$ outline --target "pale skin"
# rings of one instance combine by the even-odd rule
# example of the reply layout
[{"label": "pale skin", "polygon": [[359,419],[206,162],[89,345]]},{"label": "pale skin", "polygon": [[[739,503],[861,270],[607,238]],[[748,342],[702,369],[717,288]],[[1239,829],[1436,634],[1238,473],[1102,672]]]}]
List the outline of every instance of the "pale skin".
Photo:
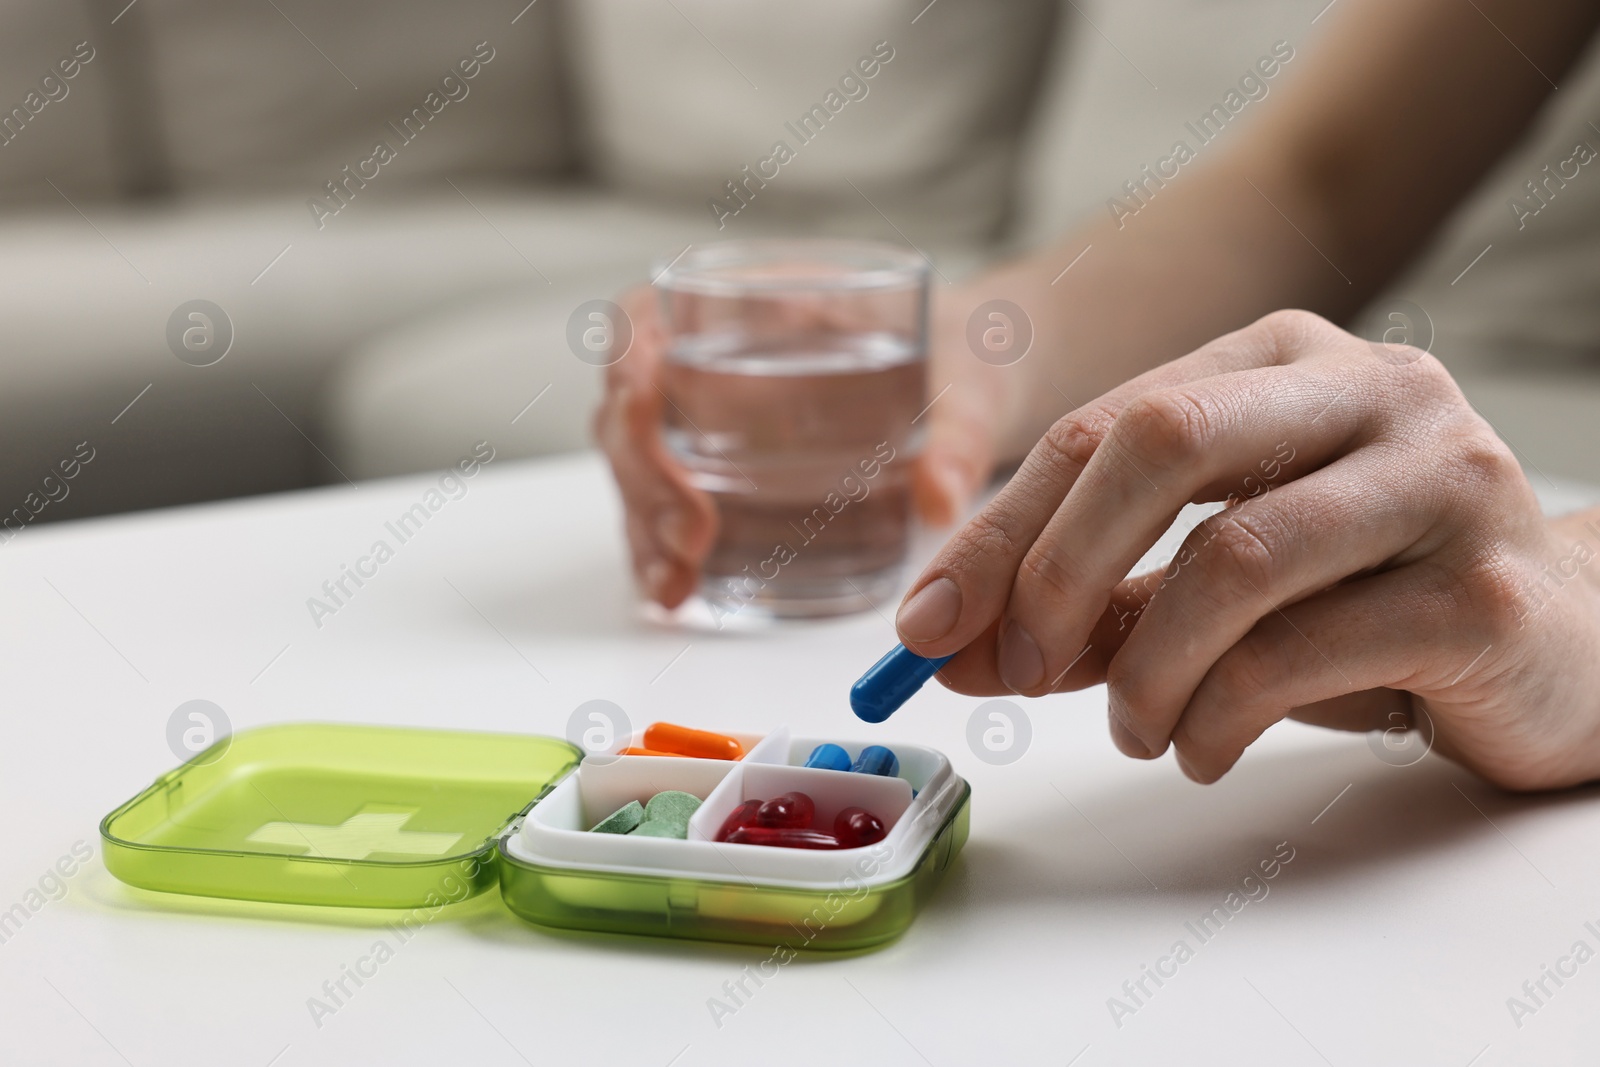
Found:
[{"label": "pale skin", "polygon": [[[1558,788],[1600,776],[1600,511],[1546,521],[1510,451],[1471,409],[1434,355],[1355,339],[1329,322],[1354,312],[1408,261],[1445,215],[1519,135],[1600,23],[1595,0],[1411,0],[1341,0],[1323,39],[1297,56],[1269,108],[1224,151],[1181,175],[1120,227],[1104,217],[1056,244],[937,296],[930,350],[932,391],[951,387],[930,411],[929,447],[918,463],[917,506],[931,522],[954,520],[1001,462],[1022,462],[1015,476],[918,576],[896,619],[902,641],[925,656],[956,654],[939,678],[960,693],[1038,695],[1106,682],[1112,739],[1126,755],[1154,759],[1169,748],[1192,780],[1215,782],[1268,726],[1284,717],[1357,731],[1427,720],[1436,750],[1509,789]],[[715,508],[669,459],[660,441],[659,332],[651,292],[624,298],[637,330],[632,351],[612,369],[596,428],[622,489],[635,571],[647,595],[669,607],[689,596],[716,530]],[[970,309],[993,297],[1020,304],[1035,324],[1033,351],[1012,367],[986,366],[964,347]],[[1232,503],[1190,536],[1176,566],[1159,575],[1123,578],[1187,501]],[[1089,244],[1094,248],[1056,285],[1051,280]]]}]

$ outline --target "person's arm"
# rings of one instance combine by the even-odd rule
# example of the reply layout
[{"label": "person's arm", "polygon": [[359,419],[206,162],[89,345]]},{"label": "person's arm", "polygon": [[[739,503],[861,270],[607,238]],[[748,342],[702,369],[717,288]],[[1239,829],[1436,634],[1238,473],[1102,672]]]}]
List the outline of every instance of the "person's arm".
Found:
[{"label": "person's arm", "polygon": [[[1344,18],[1275,112],[1209,170],[1172,185],[1119,231],[1105,222],[1044,258],[1016,264],[984,280],[1014,301],[1029,291],[1044,354],[1015,400],[1006,451],[1033,445],[1011,482],[926,567],[896,616],[901,641],[925,657],[953,656],[938,676],[961,693],[1038,695],[1106,683],[1112,740],[1128,756],[1152,759],[1173,748],[1186,775],[1203,783],[1222,777],[1266,728],[1283,717],[1344,729],[1419,728],[1439,752],[1510,789],[1553,788],[1600,779],[1600,512],[1546,522],[1511,452],[1467,404],[1438,359],[1407,347],[1368,344],[1303,311],[1278,311],[1238,330],[1257,312],[1297,305],[1344,317],[1393,274],[1519,132],[1595,28],[1597,4],[1557,1],[1534,8],[1490,0],[1345,1]],[[1168,567],[1124,578],[1187,501],[1226,500],[1230,506],[1192,531]],[[1057,297],[1045,290],[1048,267],[1092,240],[1097,255]],[[1042,384],[1067,373],[1086,395],[1061,405]]]},{"label": "person's arm", "polygon": [[[1435,226],[1524,128],[1600,21],[1596,0],[1336,0],[1324,40],[1300,50],[1262,105],[1267,112],[1245,131],[1226,131],[1120,227],[1107,214],[1051,246],[936,296],[930,343],[932,371],[927,445],[917,464],[916,499],[923,517],[940,524],[956,519],[999,462],[1019,460],[1060,414],[1275,308],[1303,307],[1340,320],[1355,310],[1404,264]],[[634,573],[649,597],[672,607],[689,596],[717,531],[715,508],[674,463],[659,440],[661,338],[652,294],[637,290],[622,301],[635,326],[632,351],[608,370],[606,395],[595,424],[623,496]],[[991,298],[1014,302],[1032,318],[1036,335],[1027,358],[1011,366],[988,366],[967,349],[967,324],[974,308]],[[1094,248],[1057,283],[1061,270],[1090,244]]]},{"label": "person's arm", "polygon": [[[945,341],[962,338],[966,312],[984,299],[1005,298],[1021,306],[1035,321],[1034,351],[1014,368],[986,369],[991,387],[1009,395],[999,454],[1019,459],[1057,416],[1132,377],[1276,309],[1298,306],[1339,322],[1358,309],[1407,263],[1440,222],[1527,127],[1600,23],[1600,3],[1590,0],[1338,0],[1325,15],[1326,35],[1313,46],[1302,46],[1274,80],[1258,120],[1238,132],[1226,129],[1119,226],[1106,210],[1091,224],[1047,248],[978,279],[943,309]],[[1093,246],[1060,282],[1051,283],[1076,255]]]}]

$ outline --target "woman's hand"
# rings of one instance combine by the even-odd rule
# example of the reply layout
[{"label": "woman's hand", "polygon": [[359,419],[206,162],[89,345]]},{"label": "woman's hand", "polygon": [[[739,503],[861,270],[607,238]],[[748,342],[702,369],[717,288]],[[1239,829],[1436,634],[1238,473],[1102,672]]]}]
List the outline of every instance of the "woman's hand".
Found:
[{"label": "woman's hand", "polygon": [[[1412,348],[1369,344],[1306,312],[1278,312],[1122,386],[1057,421],[995,500],[953,538],[918,580],[896,620],[903,641],[924,656],[958,655],[940,672],[947,685],[964,693],[1039,695],[1107,682],[1111,736],[1126,755],[1153,759],[1172,745],[1183,772],[1200,783],[1219,779],[1267,727],[1285,717],[1348,730],[1430,725],[1439,751],[1504,787],[1556,788],[1600,776],[1600,586],[1591,541],[1547,523],[1511,451],[1470,407],[1438,360]],[[1168,569],[1124,578],[1188,501],[1230,501],[1191,533]]]},{"label": "woman's hand", "polygon": [[666,344],[656,292],[649,286],[638,286],[619,297],[619,305],[632,324],[632,346],[606,368],[603,399],[594,417],[594,435],[609,461],[623,501],[626,533],[635,577],[647,597],[673,608],[691,595],[698,582],[698,568],[716,540],[717,515],[710,495],[691,484],[688,474],[669,454],[661,433],[666,398],[660,386]]},{"label": "woman's hand", "polygon": [[[666,449],[661,432],[666,397],[660,386],[667,344],[657,294],[648,286],[639,286],[618,299],[632,326],[632,344],[624,356],[607,368],[604,397],[594,420],[594,433],[609,460],[623,500],[634,574],[646,596],[669,608],[677,606],[697,588],[700,567],[717,538],[717,513],[711,496],[699,489]],[[917,461],[913,491],[919,512],[927,522],[946,526],[964,513],[973,494],[988,480],[996,462],[996,427],[1007,424],[1008,406],[1019,393],[1018,374],[982,363],[966,347],[966,316],[975,302],[954,294],[936,298],[930,337],[929,399],[934,401],[920,421],[927,427],[926,443]]]}]

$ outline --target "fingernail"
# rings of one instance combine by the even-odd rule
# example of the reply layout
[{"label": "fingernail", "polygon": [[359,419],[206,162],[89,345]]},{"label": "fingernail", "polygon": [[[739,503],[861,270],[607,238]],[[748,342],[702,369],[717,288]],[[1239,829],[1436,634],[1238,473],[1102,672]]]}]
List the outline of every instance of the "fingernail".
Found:
[{"label": "fingernail", "polygon": [[1013,620],[1008,620],[1001,636],[998,658],[998,668],[1001,681],[1014,691],[1021,692],[1037,687],[1043,680],[1044,666],[1042,655],[1036,643],[1027,630]]},{"label": "fingernail", "polygon": [[961,611],[962,599],[960,588],[949,578],[941,577],[927,584],[901,606],[896,617],[896,627],[902,637],[917,643],[932,641],[944,636],[956,625]]},{"label": "fingernail", "polygon": [[1114,712],[1109,717],[1110,733],[1114,744],[1123,754],[1132,758],[1147,759],[1151,754],[1148,748],[1142,741],[1123,721],[1119,715]]},{"label": "fingernail", "polygon": [[659,532],[662,540],[674,554],[686,558],[690,555],[691,541],[690,520],[686,512],[677,508],[669,508],[661,513],[658,523]]}]

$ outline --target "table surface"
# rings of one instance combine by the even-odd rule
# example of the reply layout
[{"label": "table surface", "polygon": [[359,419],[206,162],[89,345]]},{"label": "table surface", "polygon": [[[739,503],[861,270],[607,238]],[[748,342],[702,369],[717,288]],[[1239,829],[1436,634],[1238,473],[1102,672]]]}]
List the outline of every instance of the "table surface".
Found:
[{"label": "table surface", "polygon": [[[847,686],[893,639],[883,615],[719,633],[641,611],[625,568],[617,502],[597,459],[583,456],[486,468],[334,614],[315,623],[306,603],[436,482],[426,476],[29,530],[0,549],[1,659],[8,701],[0,783],[9,822],[0,875],[0,1051],[5,1064],[245,1065],[600,1062],[647,1066],[770,1063],[974,1064],[1474,1064],[1593,1062],[1600,1039],[1600,967],[1571,957],[1576,941],[1600,950],[1600,792],[1507,796],[1432,755],[1408,767],[1380,757],[1368,737],[1275,726],[1219,785],[1193,786],[1168,759],[1146,764],[1117,756],[1105,734],[1103,688],[1024,704],[1032,741],[1008,766],[980,761],[966,739],[977,701],[931,687],[883,728],[864,727],[847,711]],[[100,862],[98,819],[175,764],[166,729],[177,705],[200,698],[221,706],[235,730],[278,721],[327,720],[561,734],[574,707],[596,697],[616,702],[638,725],[657,718],[756,732],[786,723],[806,733],[927,743],[946,752],[974,788],[971,841],[906,936],[875,953],[795,959],[735,1003],[725,989],[772,950],[545,932],[514,919],[492,892],[446,911],[404,943],[372,912],[239,904],[137,891],[114,880]],[[310,1004],[383,939],[393,952],[331,1015]],[[75,849],[94,856],[60,883],[49,872]],[[1545,486],[1547,507],[1577,504],[1578,491]],[[1230,917],[1217,933],[1197,924],[1219,904]],[[1554,983],[1542,968],[1577,972]]]}]

